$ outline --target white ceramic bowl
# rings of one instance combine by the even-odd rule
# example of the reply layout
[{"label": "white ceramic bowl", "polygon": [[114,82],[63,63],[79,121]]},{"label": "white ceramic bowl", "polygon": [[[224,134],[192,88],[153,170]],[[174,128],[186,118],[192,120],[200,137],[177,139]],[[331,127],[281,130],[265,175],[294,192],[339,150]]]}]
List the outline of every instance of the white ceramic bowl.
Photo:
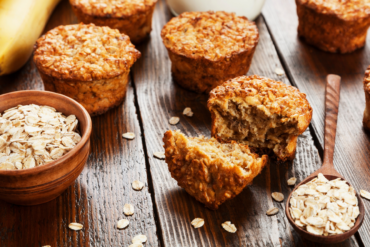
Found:
[{"label": "white ceramic bowl", "polygon": [[240,16],[246,16],[249,20],[253,20],[259,15],[264,4],[266,0],[167,0],[167,3],[172,13],[176,16],[184,12],[197,11],[210,11],[208,10],[219,11],[233,12]]}]

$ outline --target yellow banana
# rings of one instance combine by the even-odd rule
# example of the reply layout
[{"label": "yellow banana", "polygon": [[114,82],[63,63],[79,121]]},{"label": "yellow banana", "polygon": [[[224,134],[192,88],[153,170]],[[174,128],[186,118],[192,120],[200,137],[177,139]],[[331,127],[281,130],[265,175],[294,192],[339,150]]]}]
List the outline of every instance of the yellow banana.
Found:
[{"label": "yellow banana", "polygon": [[57,4],[61,0],[0,0],[0,75],[9,74],[21,68],[28,60],[32,53],[34,43],[41,34],[50,15]]}]

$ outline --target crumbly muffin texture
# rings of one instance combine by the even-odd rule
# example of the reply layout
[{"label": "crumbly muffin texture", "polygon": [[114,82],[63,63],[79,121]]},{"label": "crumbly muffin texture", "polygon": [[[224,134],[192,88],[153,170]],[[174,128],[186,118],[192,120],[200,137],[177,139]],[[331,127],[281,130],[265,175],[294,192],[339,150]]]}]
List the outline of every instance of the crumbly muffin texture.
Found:
[{"label": "crumbly muffin texture", "polygon": [[158,0],[113,0],[115,1],[107,0],[70,0],[71,5],[78,7],[83,13],[90,15],[102,17],[106,17],[121,18],[143,13],[152,7]]},{"label": "crumbly muffin texture", "polygon": [[46,74],[55,78],[64,79],[88,81],[113,78],[127,72],[133,64],[141,55],[131,43],[129,37],[116,30],[106,27],[100,27],[93,24],[85,25],[79,24],[75,25],[60,26],[51,30],[38,40],[35,46],[34,53],[34,60],[39,70]]},{"label": "crumbly muffin texture", "polygon": [[308,126],[312,116],[312,109],[304,94],[297,89],[280,82],[254,75],[255,76],[243,76],[232,79],[219,86],[210,92],[210,97],[208,101],[208,107],[212,116],[212,135],[220,141],[224,142],[237,141],[255,148],[265,149],[269,149],[273,151],[279,159],[284,160],[294,158],[297,136],[303,133]]},{"label": "crumbly muffin texture", "polygon": [[365,18],[370,16],[370,0],[297,0],[299,4],[301,4],[315,10],[319,13],[326,14],[333,14],[344,20],[351,20],[356,19]]},{"label": "crumbly muffin texture", "polygon": [[267,156],[260,157],[256,154],[250,152],[248,146],[242,144],[232,143],[221,143],[213,138],[209,139],[202,136],[198,137],[187,137],[179,131],[174,132],[170,130],[165,133],[163,140],[165,151],[165,159],[172,177],[178,182],[178,185],[182,187],[191,195],[211,209],[216,209],[225,201],[231,199],[240,193],[261,171],[267,162]]},{"label": "crumbly muffin texture", "polygon": [[229,57],[235,53],[239,53],[254,48],[258,41],[258,31],[256,26],[253,22],[249,22],[247,18],[237,16],[233,13],[229,13],[221,11],[215,12],[210,11],[208,12],[186,12],[174,18],[164,26],[161,35],[165,46],[173,52],[189,57],[196,58],[203,57],[209,60],[216,60],[223,57]]},{"label": "crumbly muffin texture", "polygon": [[363,121],[363,125],[366,130],[370,131],[370,66],[366,69],[365,74],[363,81],[365,96],[366,103],[364,112]]}]

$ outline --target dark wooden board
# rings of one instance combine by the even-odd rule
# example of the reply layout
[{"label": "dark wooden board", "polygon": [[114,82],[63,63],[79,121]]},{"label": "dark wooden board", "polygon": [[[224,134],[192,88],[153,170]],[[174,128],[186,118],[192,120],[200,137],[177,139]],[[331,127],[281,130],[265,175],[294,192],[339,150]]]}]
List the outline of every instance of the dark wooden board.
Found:
[{"label": "dark wooden board", "polygon": [[[216,211],[208,210],[178,186],[175,180],[171,178],[166,162],[153,158],[152,153],[163,150],[162,136],[167,129],[178,129],[191,136],[203,135],[210,136],[210,115],[206,107],[207,95],[199,95],[181,88],[172,81],[170,70],[171,64],[164,46],[160,37],[160,32],[164,24],[172,17],[163,1],[158,2],[153,19],[153,30],[150,40],[138,47],[144,56],[134,65],[133,78],[144,131],[145,142],[154,190],[156,208],[159,218],[161,234],[163,238],[164,246],[310,246],[319,246],[300,238],[290,226],[284,214],[284,204],[275,202],[271,198],[270,193],[276,191],[282,191],[287,197],[292,188],[288,188],[286,181],[290,176],[296,176],[299,181],[321,166],[321,161],[308,130],[299,138],[296,158],[294,162],[288,162],[279,165],[273,160],[254,181],[252,185],[248,187],[233,200],[225,203]],[[260,34],[260,41],[255,54],[249,74],[258,74],[289,83],[285,76],[277,76],[274,72],[275,68],[282,67],[269,34],[262,18],[258,18],[257,23]],[[239,230],[234,235],[222,230],[221,223],[228,220],[233,221]],[[205,219],[205,226],[199,229],[193,229],[189,222],[196,217],[201,217]],[[276,216],[269,217],[264,213],[272,206],[278,206],[281,212]],[[167,122],[171,116],[180,116],[180,123],[174,127]],[[181,114],[185,107],[191,107],[195,115],[190,118]],[[353,238],[337,246],[358,246]]]},{"label": "dark wooden board", "polygon": [[[342,77],[337,136],[334,158],[334,163],[338,171],[354,186],[357,191],[361,189],[370,190],[369,178],[370,174],[369,164],[370,160],[370,136],[363,131],[362,124],[363,111],[365,107],[365,100],[362,81],[366,67],[370,64],[370,37],[368,37],[366,47],[350,54],[333,54],[321,51],[307,44],[297,37],[297,28],[298,22],[294,0],[268,0],[263,10],[263,14],[285,68],[294,85],[307,94],[309,100],[314,110],[312,124],[314,132],[322,148],[323,145],[324,125],[324,108],[325,76],[330,73],[338,74]],[[370,247],[370,222],[369,217],[365,216],[365,220],[359,232],[364,245]],[[370,202],[365,200],[365,209],[369,214]]]},{"label": "dark wooden board", "polygon": [[[74,184],[58,198],[48,203],[38,206],[26,207],[13,205],[0,201],[0,246],[4,247],[23,246],[21,247],[50,245],[54,247],[87,246],[128,246],[131,242],[132,237],[138,234],[145,234],[148,238],[147,246],[159,246],[160,242],[157,235],[152,201],[148,185],[145,157],[135,103],[133,88],[130,84],[124,104],[101,116],[93,118],[93,127],[91,139],[91,152],[85,168]],[[17,90],[34,89],[43,90],[43,84],[33,62],[29,61],[26,66],[16,73],[9,76],[0,77],[0,94]],[[78,23],[70,7],[68,0],[64,0],[59,4],[50,19],[45,29],[47,30],[62,24]],[[127,217],[123,214],[123,207],[124,203],[132,203],[135,207],[135,215]],[[116,225],[117,221],[123,218],[129,219],[130,223],[127,229],[117,230]],[[145,188],[141,191],[134,191],[131,187],[131,183],[135,180],[139,180],[145,183]],[[78,222],[84,225],[83,230],[76,232],[68,229],[69,222]],[[120,136],[127,131],[136,133],[136,138],[129,141],[124,139]]]}]

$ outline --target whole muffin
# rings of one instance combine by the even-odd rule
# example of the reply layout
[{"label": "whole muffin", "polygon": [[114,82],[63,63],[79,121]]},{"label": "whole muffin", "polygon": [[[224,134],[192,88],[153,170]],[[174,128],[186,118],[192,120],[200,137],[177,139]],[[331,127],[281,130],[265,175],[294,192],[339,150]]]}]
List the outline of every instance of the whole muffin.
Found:
[{"label": "whole muffin", "polygon": [[34,49],[34,61],[39,71],[45,86],[45,90],[57,92],[68,96],[81,103],[92,116],[101,114],[114,107],[122,103],[127,89],[130,69],[133,64],[141,55],[131,43],[128,36],[108,27],[99,27],[92,24],[86,25],[81,24],[77,25],[60,26],[53,29],[37,40]]},{"label": "whole muffin", "polygon": [[299,23],[298,30],[298,35],[305,38],[306,42],[315,46],[325,51],[332,52],[348,53],[364,46],[366,39],[367,31],[370,25],[370,0],[296,0]]},{"label": "whole muffin", "polygon": [[70,0],[73,9],[79,21],[88,24],[93,23],[99,26],[108,26],[112,28],[117,29],[122,33],[128,35],[133,43],[137,44],[144,40],[151,32],[152,21],[152,17],[157,0],[117,0],[113,1],[107,0]]},{"label": "whole muffin", "polygon": [[363,81],[364,86],[365,98],[366,102],[366,106],[364,111],[363,122],[363,126],[366,130],[370,131],[370,66],[369,66],[366,71],[365,74]]},{"label": "whole muffin", "polygon": [[232,79],[219,86],[210,92],[210,97],[208,101],[208,107],[212,116],[212,135],[221,142],[228,142],[235,141],[263,151],[267,149],[273,151],[280,160],[294,159],[297,137],[304,132],[309,125],[312,117],[312,109],[304,93],[302,93],[296,88],[274,80],[255,75],[253,76],[243,76]]},{"label": "whole muffin", "polygon": [[215,210],[224,202],[233,198],[241,192],[262,170],[269,158],[264,154],[261,158],[256,154],[250,152],[249,146],[235,143],[220,143],[214,138],[209,139],[202,136],[198,137],[187,137],[179,131],[175,131],[168,130],[163,137],[165,152],[165,159],[172,177],[177,181],[179,186],[183,187],[189,194],[199,201],[203,203],[209,208]]},{"label": "whole muffin", "polygon": [[172,75],[174,80],[183,87],[200,93],[209,91],[226,80],[238,76],[246,74],[249,69],[255,49],[258,43],[259,35],[256,25],[245,17],[238,17],[233,13],[208,11],[210,12],[192,12],[184,13],[174,18],[163,27],[161,34],[164,44],[168,51],[169,56],[172,62]]}]

